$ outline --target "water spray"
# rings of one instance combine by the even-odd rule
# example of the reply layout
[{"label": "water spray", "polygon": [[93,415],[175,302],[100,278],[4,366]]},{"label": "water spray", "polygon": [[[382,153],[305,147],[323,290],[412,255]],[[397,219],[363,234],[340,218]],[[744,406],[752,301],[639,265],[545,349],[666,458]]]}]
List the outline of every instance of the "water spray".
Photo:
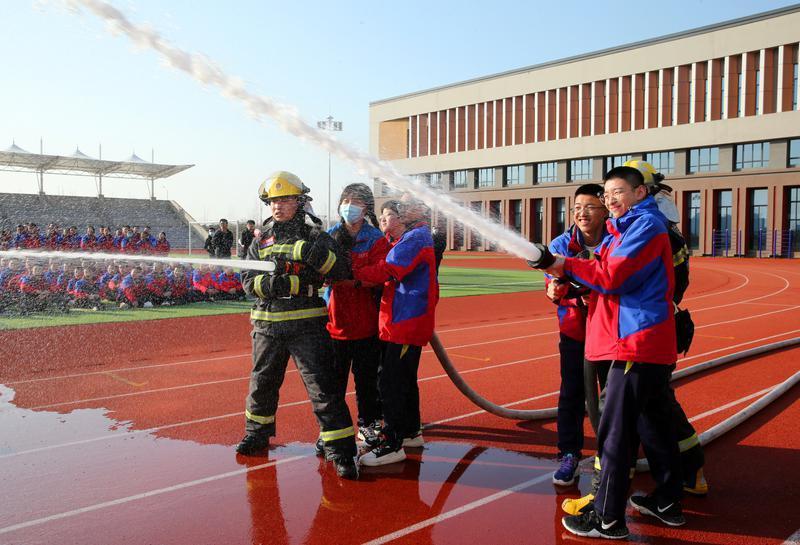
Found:
[{"label": "water spray", "polygon": [[176,258],[147,255],[134,255],[114,253],[92,252],[72,252],[25,250],[9,250],[0,252],[0,257],[9,258],[51,259],[74,260],[91,259],[97,261],[105,260],[114,261],[151,263],[156,262],[168,264],[181,263],[216,266],[224,268],[233,268],[255,270],[266,272],[273,272],[276,266],[273,262],[250,260],[244,261],[236,259],[194,258],[181,256]]},{"label": "water spray", "polygon": [[434,206],[448,216],[478,231],[487,238],[494,241],[510,253],[529,261],[538,262],[541,256],[539,249],[519,235],[508,230],[501,225],[481,216],[454,200],[413,179],[403,175],[389,163],[340,142],[331,135],[306,122],[293,107],[275,101],[268,97],[257,95],[247,90],[240,79],[230,76],[218,65],[206,56],[185,51],[173,45],[154,29],[133,23],[123,12],[103,0],[68,0],[68,4],[78,11],[82,7],[108,23],[112,32],[125,34],[136,46],[153,50],[171,67],[185,73],[200,83],[218,88],[223,96],[244,105],[250,116],[259,121],[270,118],[284,131],[322,148],[329,153],[354,164],[362,172],[373,178],[377,178],[398,190],[412,193],[418,198]]}]

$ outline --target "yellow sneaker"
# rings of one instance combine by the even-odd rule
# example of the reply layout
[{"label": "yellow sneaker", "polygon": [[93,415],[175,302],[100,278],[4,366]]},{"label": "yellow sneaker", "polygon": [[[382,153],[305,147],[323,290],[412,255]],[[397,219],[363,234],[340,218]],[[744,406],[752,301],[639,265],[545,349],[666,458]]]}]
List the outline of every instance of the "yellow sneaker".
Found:
[{"label": "yellow sneaker", "polygon": [[704,496],[708,494],[709,487],[704,475],[703,468],[699,468],[696,473],[693,480],[685,480],[683,484],[683,489],[685,493],[695,496]]},{"label": "yellow sneaker", "polygon": [[583,514],[588,506],[593,506],[594,494],[588,494],[580,498],[574,499],[566,499],[561,503],[562,510],[571,515],[577,516]]}]

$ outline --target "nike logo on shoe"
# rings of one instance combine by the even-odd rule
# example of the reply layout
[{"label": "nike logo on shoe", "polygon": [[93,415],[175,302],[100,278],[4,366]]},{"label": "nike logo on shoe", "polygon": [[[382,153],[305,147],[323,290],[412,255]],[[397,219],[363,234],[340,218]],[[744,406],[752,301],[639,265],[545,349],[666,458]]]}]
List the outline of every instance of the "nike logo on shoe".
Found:
[{"label": "nike logo on shoe", "polygon": [[604,523],[606,522],[601,521],[601,526],[603,530],[608,530],[612,528],[616,523],[618,521],[614,520],[609,523]]},{"label": "nike logo on shoe", "polygon": [[660,513],[664,513],[674,505],[674,503],[672,503],[667,506],[663,508],[659,507],[657,507],[658,512]]}]

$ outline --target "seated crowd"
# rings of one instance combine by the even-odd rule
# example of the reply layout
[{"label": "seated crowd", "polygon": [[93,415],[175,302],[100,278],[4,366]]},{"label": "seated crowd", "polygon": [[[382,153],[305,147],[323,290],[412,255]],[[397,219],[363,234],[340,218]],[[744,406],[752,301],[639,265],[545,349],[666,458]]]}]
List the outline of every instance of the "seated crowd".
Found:
[{"label": "seated crowd", "polygon": [[127,308],[179,305],[196,302],[245,299],[240,275],[231,268],[213,268],[205,264],[194,268],[157,262],[147,266],[116,260],[106,262],[86,259],[72,259],[61,262],[52,258],[43,266],[44,261],[29,259],[0,258],[0,315],[23,314],[38,312],[66,311],[71,308],[82,308],[96,310],[112,307]]},{"label": "seated crowd", "polygon": [[142,228],[126,226],[120,228],[100,227],[98,232],[93,225],[86,226],[85,234],[80,235],[76,226],[60,228],[57,224],[50,223],[43,234],[35,223],[19,224],[13,233],[8,230],[0,231],[0,250],[17,249],[40,249],[52,251],[89,251],[113,253],[167,255],[171,248],[164,231],[155,236],[151,234],[149,225]]}]

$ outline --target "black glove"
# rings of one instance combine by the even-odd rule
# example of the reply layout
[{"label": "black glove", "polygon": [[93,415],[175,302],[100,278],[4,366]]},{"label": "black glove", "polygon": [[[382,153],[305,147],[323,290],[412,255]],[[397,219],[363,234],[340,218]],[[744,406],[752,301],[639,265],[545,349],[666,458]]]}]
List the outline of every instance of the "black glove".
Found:
[{"label": "black glove", "polygon": [[550,267],[555,261],[555,259],[548,247],[540,243],[534,243],[534,246],[539,250],[541,255],[538,260],[527,260],[528,265],[532,268],[539,269],[546,269]]}]

